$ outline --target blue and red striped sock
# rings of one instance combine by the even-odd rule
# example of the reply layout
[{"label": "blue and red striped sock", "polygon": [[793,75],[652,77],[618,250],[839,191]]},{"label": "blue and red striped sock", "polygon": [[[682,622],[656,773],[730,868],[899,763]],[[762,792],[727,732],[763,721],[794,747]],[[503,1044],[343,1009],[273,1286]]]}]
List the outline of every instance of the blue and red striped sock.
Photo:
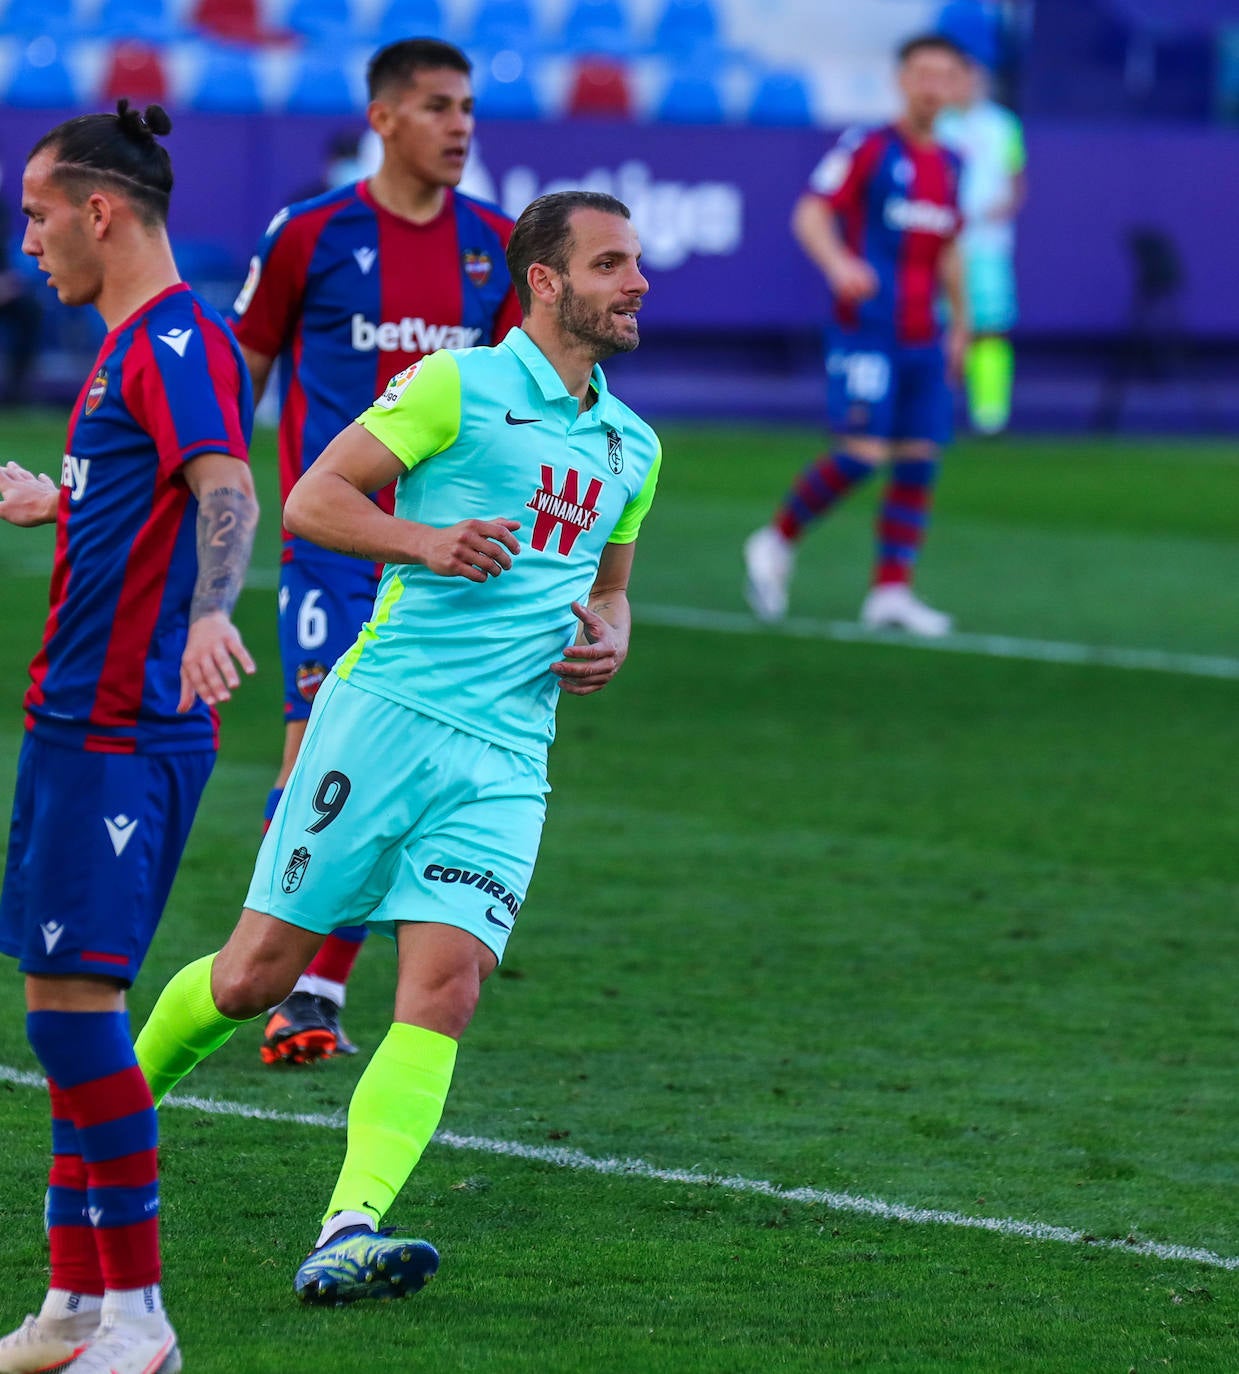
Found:
[{"label": "blue and red striped sock", "polygon": [[857,485],[864,481],[873,472],[873,466],[842,452],[831,456],[823,454],[803,471],[785,500],[774,521],[775,528],[788,540],[798,539],[808,525],[824,514]]},{"label": "blue and red striped sock", "polygon": [[903,459],[892,464],[888,486],[878,518],[877,541],[877,556],[873,585],[907,584],[911,582],[917,560],[927,529],[939,464],[936,459]]},{"label": "blue and red striped sock", "polygon": [[49,1175],[45,1217],[50,1251],[50,1289],[102,1297],[104,1284],[94,1233],[88,1215],[87,1175],[78,1136],[64,1091],[49,1078],[52,1121],[52,1163]]},{"label": "blue and red striped sock", "polygon": [[28,1038],[58,1093],[58,1103],[74,1127],[86,1178],[86,1205],[104,1285],[109,1292],[151,1289],[159,1284],[161,1274],[158,1222],[157,1121],[150,1090],[137,1064],[125,1012],[38,1011],[27,1014]]}]

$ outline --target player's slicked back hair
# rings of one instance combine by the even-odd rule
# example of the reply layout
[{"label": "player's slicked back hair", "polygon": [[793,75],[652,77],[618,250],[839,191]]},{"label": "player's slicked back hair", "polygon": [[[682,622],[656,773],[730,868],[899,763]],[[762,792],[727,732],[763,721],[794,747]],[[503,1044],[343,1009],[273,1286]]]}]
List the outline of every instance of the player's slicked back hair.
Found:
[{"label": "player's slicked back hair", "polygon": [[70,197],[80,202],[103,185],[120,192],[132,203],[144,225],[155,227],[166,223],[174,175],[169,154],[156,138],[171,132],[172,122],[162,107],[150,104],[142,114],[121,98],[115,112],[77,116],[53,128],[33,147],[27,161],[48,150],[56,159],[51,175]]},{"label": "player's slicked back hair", "polygon": [[937,51],[946,53],[966,63],[969,59],[963,49],[952,39],[946,35],[935,33],[926,33],[909,38],[897,49],[897,60],[900,66],[921,51]]},{"label": "player's slicked back hair", "polygon": [[572,248],[571,216],[577,209],[592,209],[627,219],[631,218],[630,210],[622,201],[604,193],[581,190],[571,190],[547,194],[531,202],[517,219],[505,254],[511,279],[523,312],[528,313],[531,306],[532,295],[527,279],[528,268],[535,263],[540,263],[560,273],[566,271]]},{"label": "player's slicked back hair", "polygon": [[445,69],[456,71],[468,76],[472,74],[472,64],[462,51],[450,44],[433,38],[410,38],[391,43],[374,54],[367,67],[367,83],[369,98],[373,100],[396,88],[411,84],[418,72]]}]

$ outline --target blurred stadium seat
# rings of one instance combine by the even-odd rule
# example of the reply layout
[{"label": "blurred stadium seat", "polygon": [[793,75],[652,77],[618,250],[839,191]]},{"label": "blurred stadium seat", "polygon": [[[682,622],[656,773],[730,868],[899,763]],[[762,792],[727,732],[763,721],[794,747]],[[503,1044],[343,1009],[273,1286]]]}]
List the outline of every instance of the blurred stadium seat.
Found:
[{"label": "blurred stadium seat", "polygon": [[122,39],[142,39],[151,42],[167,42],[176,36],[178,29],[167,0],[103,0],[94,21],[93,30],[98,36]]},{"label": "blurred stadium seat", "polygon": [[709,70],[685,67],[675,69],[656,107],[657,118],[668,123],[689,124],[706,124],[722,122],[724,115],[722,97],[718,84]]},{"label": "blurred stadium seat", "polygon": [[488,52],[510,49],[527,54],[540,46],[537,19],[531,0],[480,0],[466,43],[468,47]]},{"label": "blurred stadium seat", "polygon": [[246,48],[212,44],[206,48],[198,80],[189,101],[190,107],[198,111],[222,113],[258,113],[265,109],[256,55]]},{"label": "blurred stadium seat", "polygon": [[259,0],[197,0],[192,13],[192,22],[206,33],[222,39],[240,42],[261,42],[266,36],[266,28],[261,13]]},{"label": "blurred stadium seat", "polygon": [[294,0],[284,17],[284,25],[312,43],[322,44],[349,41],[354,31],[354,17],[348,0]]},{"label": "blurred stadium seat", "polygon": [[344,114],[357,112],[359,101],[340,56],[336,51],[319,49],[305,52],[297,57],[292,84],[285,100],[284,107],[287,112],[301,114]]},{"label": "blurred stadium seat", "polygon": [[78,91],[60,44],[48,34],[42,34],[32,39],[21,52],[4,97],[5,104],[17,107],[71,107],[78,101]]},{"label": "blurred stadium seat", "polygon": [[546,113],[530,75],[528,64],[513,50],[504,49],[488,66],[475,73],[477,81],[477,104],[480,118],[539,120]]},{"label": "blurred stadium seat", "polygon": [[156,102],[166,104],[168,97],[168,81],[159,50],[147,43],[136,39],[123,41],[115,45],[108,58],[100,90],[101,98],[109,102],[125,97],[136,103]]},{"label": "blurred stadium seat", "polygon": [[566,52],[587,55],[627,56],[635,50],[636,42],[629,7],[620,0],[575,0],[566,13],[561,33],[560,45]]},{"label": "blurred stadium seat", "polygon": [[0,28],[3,32],[19,36],[31,36],[47,34],[62,38],[75,34],[76,28],[72,0],[10,0]]},{"label": "blurred stadium seat", "polygon": [[585,57],[576,64],[571,77],[565,111],[567,115],[609,118],[630,118],[633,112],[633,98],[626,65],[611,58],[599,57]]},{"label": "blurred stadium seat", "polygon": [[391,0],[382,13],[374,36],[377,44],[385,44],[405,38],[419,36],[444,38],[448,34],[441,0]]},{"label": "blurred stadium seat", "polygon": [[653,31],[653,48],[659,53],[674,59],[686,59],[700,49],[717,45],[721,38],[721,23],[713,0],[667,0]]},{"label": "blurred stadium seat", "polygon": [[809,90],[804,80],[794,72],[772,71],[761,76],[754,90],[747,112],[748,122],[755,125],[768,126],[800,127],[811,125],[814,121]]}]

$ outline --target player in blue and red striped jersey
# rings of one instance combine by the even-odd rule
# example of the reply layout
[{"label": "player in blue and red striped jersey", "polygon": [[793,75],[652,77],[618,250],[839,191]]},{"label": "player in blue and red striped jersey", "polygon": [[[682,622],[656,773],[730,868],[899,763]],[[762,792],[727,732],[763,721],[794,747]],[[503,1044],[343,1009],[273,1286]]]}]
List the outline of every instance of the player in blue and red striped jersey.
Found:
[{"label": "player in blue and red striped jersey", "polygon": [[80,116],[53,129],[33,149],[23,177],[24,251],[35,258],[64,304],[95,304],[109,329],[71,415],[60,486],[11,462],[0,469],[0,519],[17,526],[57,524],[50,608],[42,647],[33,662],[0,911],[0,951],[17,958],[26,977],[27,1037],[49,1079],[53,1155],[45,1214],[51,1254],[50,1287],[41,1311],[0,1341],[0,1371],[35,1371],[71,1363],[73,1374],[173,1374],[182,1360],[161,1300],[155,1112],[135,1057],[124,1004],[159,919],[216,751],[216,707],[254,666],[231,620],[258,520],[247,456],[253,409],[249,376],[226,323],[179,279],[165,227],[173,174],[166,150],[155,140],[172,126],[158,106],[141,116],[121,100],[117,113]]},{"label": "player in blue and red striped jersey", "polygon": [[[279,211],[267,231],[236,303],[234,328],[260,396],[278,356],[281,408],[279,447],[283,499],[330,441],[382,394],[391,377],[436,349],[497,344],[521,318],[503,255],[513,226],[497,209],[457,192],[475,126],[470,62],[456,47],[431,39],[408,39],[381,48],[368,65],[368,120],[383,142],[383,163],[373,176]],[[285,676],[285,743],[282,764],[267,805],[268,824],[297,755],[316,691],[336,658],[348,649],[373,606],[379,568],[286,534],[279,597],[280,644]],[[301,1063],[355,1049],[338,1027],[345,986],[365,932],[353,927],[331,935],[287,1001],[271,1013],[261,1049],[265,1063]],[[391,492],[378,499],[390,511]]]},{"label": "player in blue and red striped jersey", "polygon": [[[818,167],[793,216],[793,231],[805,252],[824,274],[835,296],[835,319],[827,334],[828,411],[838,450],[811,463],[790,491],[771,524],[755,532],[745,543],[748,600],[759,619],[776,622],[785,615],[795,544],[808,526],[881,465],[891,474],[878,521],[878,550],[872,586],[862,606],[861,621],[870,628],[896,628],[931,637],[949,633],[952,620],[912,594],[911,580],[926,528],[941,448],[950,437],[952,402],[949,380],[957,376],[969,335],[956,237],[961,224],[958,202],[959,160],[934,140],[934,122],[957,88],[965,58],[949,39],[931,35],[910,40],[899,52],[899,82],[905,104],[897,123],[872,131],[847,133]],[[945,337],[938,313],[944,295],[951,313]]]}]

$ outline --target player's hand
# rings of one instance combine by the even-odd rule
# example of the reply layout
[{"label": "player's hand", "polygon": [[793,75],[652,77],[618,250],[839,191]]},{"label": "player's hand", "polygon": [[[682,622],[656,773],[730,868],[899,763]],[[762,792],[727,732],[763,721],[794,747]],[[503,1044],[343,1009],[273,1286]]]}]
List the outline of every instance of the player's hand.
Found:
[{"label": "player's hand", "polygon": [[239,686],[241,681],[234,659],[250,676],[255,672],[256,666],[229,617],[222,612],[211,612],[191,622],[181,664],[181,695],[177,711],[182,714],[190,710],[197,698],[211,706],[231,699],[231,690]]},{"label": "player's hand", "polygon": [[829,274],[829,281],[834,294],[842,300],[857,302],[867,300],[877,294],[879,287],[878,277],[873,267],[866,261],[848,252],[836,262]]},{"label": "player's hand", "polygon": [[47,474],[35,475],[13,461],[0,467],[0,518],[16,526],[30,527],[53,522],[57,519],[60,489]]},{"label": "player's hand", "polygon": [[565,650],[563,659],[552,664],[550,669],[559,679],[561,689],[569,694],[586,695],[599,691],[610,682],[619,670],[627,653],[627,644],[610,624],[582,604],[573,601],[571,608],[581,623],[585,643],[574,644]]},{"label": "player's hand", "polygon": [[966,356],[971,340],[970,332],[966,326],[954,325],[949,328],[946,338],[946,366],[948,378],[952,383],[957,383],[962,379]]},{"label": "player's hand", "polygon": [[520,522],[506,519],[484,520],[471,519],[446,528],[427,527],[428,537],[422,547],[420,561],[433,572],[442,576],[455,576],[481,583],[512,568],[512,558],[520,553],[520,546],[513,533],[520,528]]}]

